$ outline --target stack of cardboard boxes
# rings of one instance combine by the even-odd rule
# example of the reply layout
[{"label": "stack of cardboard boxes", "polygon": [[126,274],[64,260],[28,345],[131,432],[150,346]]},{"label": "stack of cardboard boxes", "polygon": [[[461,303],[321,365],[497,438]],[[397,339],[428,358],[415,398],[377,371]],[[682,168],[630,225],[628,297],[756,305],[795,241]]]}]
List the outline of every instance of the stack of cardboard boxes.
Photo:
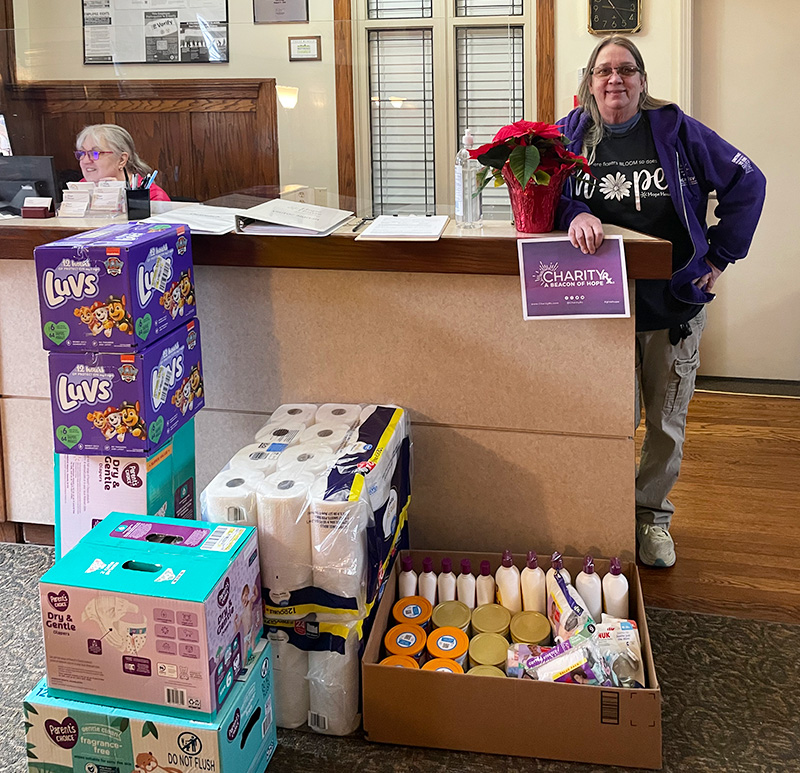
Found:
[{"label": "stack of cardboard boxes", "polygon": [[55,451],[57,556],[63,556],[76,542],[112,510],[195,519],[195,459],[193,418],[204,402],[199,323],[197,319],[190,236],[186,226],[143,223],[114,224],[35,248],[43,346],[48,351]]}]

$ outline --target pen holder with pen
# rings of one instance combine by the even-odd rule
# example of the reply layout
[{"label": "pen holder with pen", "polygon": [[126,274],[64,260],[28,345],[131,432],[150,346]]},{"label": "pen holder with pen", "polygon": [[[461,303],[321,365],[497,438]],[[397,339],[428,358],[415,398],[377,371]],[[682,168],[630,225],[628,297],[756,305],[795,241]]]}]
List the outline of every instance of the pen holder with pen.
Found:
[{"label": "pen holder with pen", "polygon": [[150,203],[150,190],[146,188],[141,188],[137,189],[126,189],[127,217],[128,221],[135,220],[145,219],[151,216]]}]

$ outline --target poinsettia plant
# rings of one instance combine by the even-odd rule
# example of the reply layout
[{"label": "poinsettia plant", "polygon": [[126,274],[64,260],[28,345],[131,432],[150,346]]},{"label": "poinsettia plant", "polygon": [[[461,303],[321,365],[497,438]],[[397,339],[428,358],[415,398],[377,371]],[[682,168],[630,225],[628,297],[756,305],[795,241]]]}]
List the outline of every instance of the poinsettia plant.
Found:
[{"label": "poinsettia plant", "polygon": [[559,126],[541,122],[533,122],[521,120],[501,128],[490,143],[469,151],[471,156],[485,166],[478,174],[479,190],[483,189],[493,178],[496,188],[504,183],[503,171],[505,166],[523,188],[531,181],[536,185],[548,185],[553,176],[570,174],[580,169],[588,172],[588,164],[585,158],[566,150],[567,140],[562,133]]}]

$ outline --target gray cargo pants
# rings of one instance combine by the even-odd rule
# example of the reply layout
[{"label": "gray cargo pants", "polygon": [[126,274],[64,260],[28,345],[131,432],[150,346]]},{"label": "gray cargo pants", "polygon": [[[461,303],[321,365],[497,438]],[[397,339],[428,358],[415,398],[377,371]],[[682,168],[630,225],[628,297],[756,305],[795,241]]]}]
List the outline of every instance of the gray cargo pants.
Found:
[{"label": "gray cargo pants", "polygon": [[694,391],[696,373],[699,365],[699,343],[707,319],[705,306],[688,324],[693,333],[675,345],[670,343],[668,329],[636,333],[636,398],[635,427],[639,426],[643,404],[645,416],[645,433],[636,480],[636,518],[638,523],[650,523],[668,528],[675,508],[667,497],[678,479],[683,453],[686,421],[689,403]]}]

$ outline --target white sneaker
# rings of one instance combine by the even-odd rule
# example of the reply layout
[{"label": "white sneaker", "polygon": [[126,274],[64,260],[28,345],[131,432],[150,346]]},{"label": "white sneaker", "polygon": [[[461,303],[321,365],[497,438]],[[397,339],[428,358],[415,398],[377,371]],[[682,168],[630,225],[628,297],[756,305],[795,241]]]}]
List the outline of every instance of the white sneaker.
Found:
[{"label": "white sneaker", "polygon": [[638,523],[636,527],[636,535],[638,546],[638,554],[641,561],[646,565],[654,567],[671,567],[676,562],[676,557],[673,540],[667,529],[656,525],[645,523]]}]

